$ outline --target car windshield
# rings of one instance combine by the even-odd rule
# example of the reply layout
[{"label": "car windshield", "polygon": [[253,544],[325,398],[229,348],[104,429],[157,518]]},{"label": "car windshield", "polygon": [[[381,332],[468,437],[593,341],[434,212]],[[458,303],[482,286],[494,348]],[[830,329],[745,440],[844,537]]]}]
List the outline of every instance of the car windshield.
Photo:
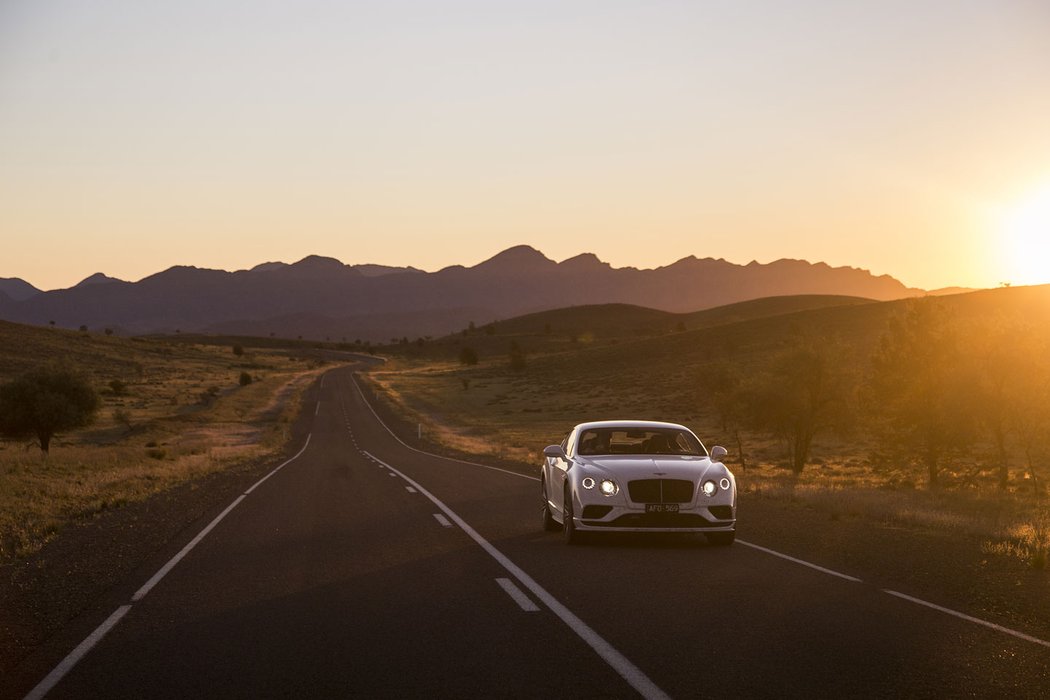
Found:
[{"label": "car windshield", "polygon": [[578,454],[583,455],[641,454],[648,455],[686,455],[703,456],[707,454],[705,449],[696,437],[687,431],[668,429],[663,430],[614,428],[586,429],[580,436]]}]

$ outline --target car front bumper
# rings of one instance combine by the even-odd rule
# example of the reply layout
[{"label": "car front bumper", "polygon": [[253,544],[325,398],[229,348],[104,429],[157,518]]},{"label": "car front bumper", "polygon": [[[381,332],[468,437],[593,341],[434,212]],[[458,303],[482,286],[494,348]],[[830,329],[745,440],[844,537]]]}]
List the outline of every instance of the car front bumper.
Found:
[{"label": "car front bumper", "polygon": [[[726,512],[714,512],[708,507],[681,508],[678,513],[646,513],[643,506],[612,506],[600,517],[593,517],[600,514],[585,507],[582,516],[574,518],[576,529],[580,531],[629,532],[688,532],[692,533],[713,532],[730,532],[735,530],[735,509],[725,506],[721,508],[730,510],[731,517],[716,517],[725,516]],[[606,507],[600,509],[605,512]]]}]

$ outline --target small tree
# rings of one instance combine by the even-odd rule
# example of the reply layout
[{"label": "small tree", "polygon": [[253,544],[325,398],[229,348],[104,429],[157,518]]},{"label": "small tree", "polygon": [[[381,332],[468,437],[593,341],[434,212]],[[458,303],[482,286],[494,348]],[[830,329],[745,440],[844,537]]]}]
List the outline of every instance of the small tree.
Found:
[{"label": "small tree", "polygon": [[904,314],[891,321],[872,360],[872,368],[864,394],[868,408],[875,419],[877,437],[889,440],[915,454],[927,471],[929,487],[936,488],[940,483],[940,474],[945,458],[972,441],[973,391],[960,367],[960,340],[957,327],[941,305],[932,300],[915,300],[908,305]]},{"label": "small tree", "polygon": [[527,364],[526,355],[523,349],[519,346],[517,342],[512,342],[509,356],[511,369],[516,372],[520,372],[524,370]]},{"label": "small tree", "polygon": [[748,393],[751,418],[756,427],[766,430],[785,442],[790,453],[791,470],[800,475],[809,459],[811,447],[816,436],[822,432],[846,430],[852,411],[854,388],[835,360],[836,351],[829,342],[801,340],[799,345],[784,352],[774,359],[768,370],[754,379]]},{"label": "small tree", "polygon": [[128,432],[132,431],[134,426],[130,412],[123,408],[118,408],[113,411],[113,419],[125,427]]},{"label": "small tree", "polygon": [[94,419],[100,403],[96,392],[84,378],[66,369],[45,368],[32,371],[0,387],[0,433],[13,438],[35,437],[42,452],[48,455],[51,440],[56,433],[89,425]]},{"label": "small tree", "polygon": [[247,386],[251,384],[253,380],[250,374],[245,371],[241,371],[239,379],[239,383],[241,387]]},{"label": "small tree", "polygon": [[471,347],[465,346],[460,350],[459,357],[459,362],[464,365],[472,366],[477,364],[479,360],[477,352]]},{"label": "small tree", "polygon": [[742,431],[746,411],[742,378],[735,368],[724,362],[718,362],[707,366],[700,371],[698,382],[703,393],[698,399],[703,404],[713,406],[723,433],[732,438],[736,446],[739,463],[742,469],[746,470],[747,466]]},{"label": "small tree", "polygon": [[1045,338],[1040,338],[1029,328],[1020,335],[1011,332],[1009,346],[1014,353],[1005,406],[1007,427],[1014,437],[1015,443],[1023,458],[1026,475],[1036,496],[1043,496],[1043,482],[1036,470],[1037,464],[1045,464],[1050,458],[1050,368],[1045,360],[1050,352],[1050,346]]},{"label": "small tree", "polygon": [[232,352],[235,356],[240,357],[244,355],[244,349],[242,345],[238,344],[234,344],[232,347]]}]

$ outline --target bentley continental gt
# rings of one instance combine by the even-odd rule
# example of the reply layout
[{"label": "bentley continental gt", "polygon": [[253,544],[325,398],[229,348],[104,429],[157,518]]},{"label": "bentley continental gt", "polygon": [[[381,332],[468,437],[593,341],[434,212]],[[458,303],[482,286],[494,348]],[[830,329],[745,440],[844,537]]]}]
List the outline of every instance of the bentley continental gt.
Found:
[{"label": "bentley continental gt", "polygon": [[577,543],[582,532],[655,532],[702,533],[712,545],[731,545],[735,537],[737,496],[734,476],[721,461],[728,451],[719,445],[709,451],[690,429],[678,424],[649,421],[606,421],[582,423],[574,427],[560,445],[546,447],[541,467],[542,521],[545,531],[563,531],[565,542]]}]

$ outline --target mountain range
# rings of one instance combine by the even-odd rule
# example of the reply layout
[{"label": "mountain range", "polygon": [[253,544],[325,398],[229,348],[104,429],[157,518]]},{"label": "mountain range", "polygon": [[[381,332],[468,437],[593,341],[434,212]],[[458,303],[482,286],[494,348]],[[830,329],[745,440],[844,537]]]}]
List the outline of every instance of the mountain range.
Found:
[{"label": "mountain range", "polygon": [[614,268],[589,252],[557,263],[529,246],[516,246],[472,267],[454,265],[435,272],[375,265],[347,265],[331,257],[309,256],[293,264],[274,262],[234,272],[177,265],[133,283],[96,273],[72,288],[43,292],[20,279],[0,279],[0,319],[32,324],[112,329],[127,334],[186,332],[384,341],[394,337],[437,335],[457,331],[472,321],[479,324],[542,310],[588,304],[625,303],[673,312],[690,312],[763,297],[805,294],[832,294],[887,300],[927,294],[886,275],[876,276],[865,270],[790,259],[740,265],[720,259],[688,257],[658,269]]}]

